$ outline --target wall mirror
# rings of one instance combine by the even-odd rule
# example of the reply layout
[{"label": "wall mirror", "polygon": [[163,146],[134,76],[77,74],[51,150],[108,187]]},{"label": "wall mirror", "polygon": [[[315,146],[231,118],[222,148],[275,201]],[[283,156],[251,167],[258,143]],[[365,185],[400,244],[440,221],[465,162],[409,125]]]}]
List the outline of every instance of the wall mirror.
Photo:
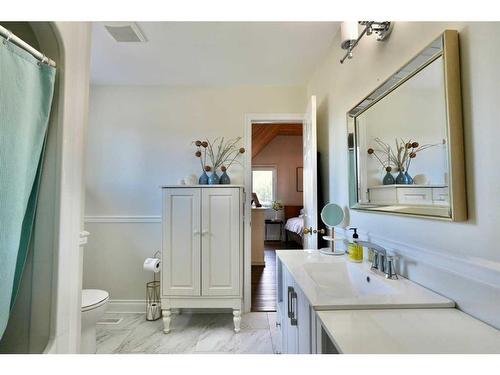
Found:
[{"label": "wall mirror", "polygon": [[466,220],[466,204],[461,101],[458,35],[456,31],[447,30],[347,113],[348,131],[349,189],[350,207],[359,210],[427,217],[457,221]]}]

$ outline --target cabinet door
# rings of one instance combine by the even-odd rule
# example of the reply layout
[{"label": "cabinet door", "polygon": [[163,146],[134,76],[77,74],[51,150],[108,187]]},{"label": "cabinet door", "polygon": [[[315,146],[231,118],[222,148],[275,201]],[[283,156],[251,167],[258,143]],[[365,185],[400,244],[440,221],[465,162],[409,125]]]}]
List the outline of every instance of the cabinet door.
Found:
[{"label": "cabinet door", "polygon": [[236,188],[203,188],[202,197],[202,296],[240,296],[241,284],[240,280],[241,268],[240,264],[242,247],[240,234],[242,221],[242,215],[240,205],[240,190]]},{"label": "cabinet door", "polygon": [[200,229],[201,219],[200,215],[201,199],[200,188],[174,188],[163,190],[163,205],[162,224],[163,228],[162,245],[162,295],[169,296],[200,296],[200,267],[201,233]]},{"label": "cabinet door", "polygon": [[296,294],[296,299],[294,302],[296,305],[294,309],[297,321],[297,346],[297,350],[299,354],[311,354],[311,317],[309,301],[306,298],[303,292],[295,285],[294,290]]},{"label": "cabinet door", "polygon": [[286,286],[286,295],[287,315],[285,320],[282,324],[285,332],[283,336],[284,343],[283,344],[286,349],[283,353],[290,354],[298,354],[298,335],[297,322],[295,319],[294,309],[296,306],[295,297],[296,297],[293,279],[287,270],[285,274]]}]

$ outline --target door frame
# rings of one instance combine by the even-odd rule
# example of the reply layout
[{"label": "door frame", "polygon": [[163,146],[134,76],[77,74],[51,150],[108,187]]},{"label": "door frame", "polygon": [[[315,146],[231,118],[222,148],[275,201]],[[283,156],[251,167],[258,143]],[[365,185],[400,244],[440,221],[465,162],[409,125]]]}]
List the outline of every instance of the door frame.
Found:
[{"label": "door frame", "polygon": [[296,122],[304,122],[304,113],[250,113],[245,115],[244,130],[244,144],[247,151],[244,155],[244,159],[243,163],[244,171],[245,200],[244,205],[245,208],[244,213],[244,299],[243,312],[250,312],[251,308],[251,195],[252,157],[251,153],[252,147],[252,124],[257,123],[267,123],[274,124]]}]

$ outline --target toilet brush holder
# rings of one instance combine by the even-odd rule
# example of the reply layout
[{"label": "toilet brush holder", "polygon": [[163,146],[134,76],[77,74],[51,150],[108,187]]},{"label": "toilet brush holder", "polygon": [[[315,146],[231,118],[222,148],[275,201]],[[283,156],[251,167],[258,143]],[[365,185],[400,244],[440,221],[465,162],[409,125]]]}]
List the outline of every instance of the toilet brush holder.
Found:
[{"label": "toilet brush holder", "polygon": [[155,280],[147,283],[146,286],[146,320],[151,321],[158,320],[161,316],[160,290],[160,281]]}]

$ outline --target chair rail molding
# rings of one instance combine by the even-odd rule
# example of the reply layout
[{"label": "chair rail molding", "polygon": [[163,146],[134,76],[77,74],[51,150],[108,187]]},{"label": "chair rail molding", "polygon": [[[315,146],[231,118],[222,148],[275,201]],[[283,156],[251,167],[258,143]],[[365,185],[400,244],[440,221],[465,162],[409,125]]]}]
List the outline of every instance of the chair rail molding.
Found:
[{"label": "chair rail molding", "polygon": [[89,223],[161,223],[161,215],[146,215],[142,216],[138,215],[89,215],[84,217],[84,222]]}]

